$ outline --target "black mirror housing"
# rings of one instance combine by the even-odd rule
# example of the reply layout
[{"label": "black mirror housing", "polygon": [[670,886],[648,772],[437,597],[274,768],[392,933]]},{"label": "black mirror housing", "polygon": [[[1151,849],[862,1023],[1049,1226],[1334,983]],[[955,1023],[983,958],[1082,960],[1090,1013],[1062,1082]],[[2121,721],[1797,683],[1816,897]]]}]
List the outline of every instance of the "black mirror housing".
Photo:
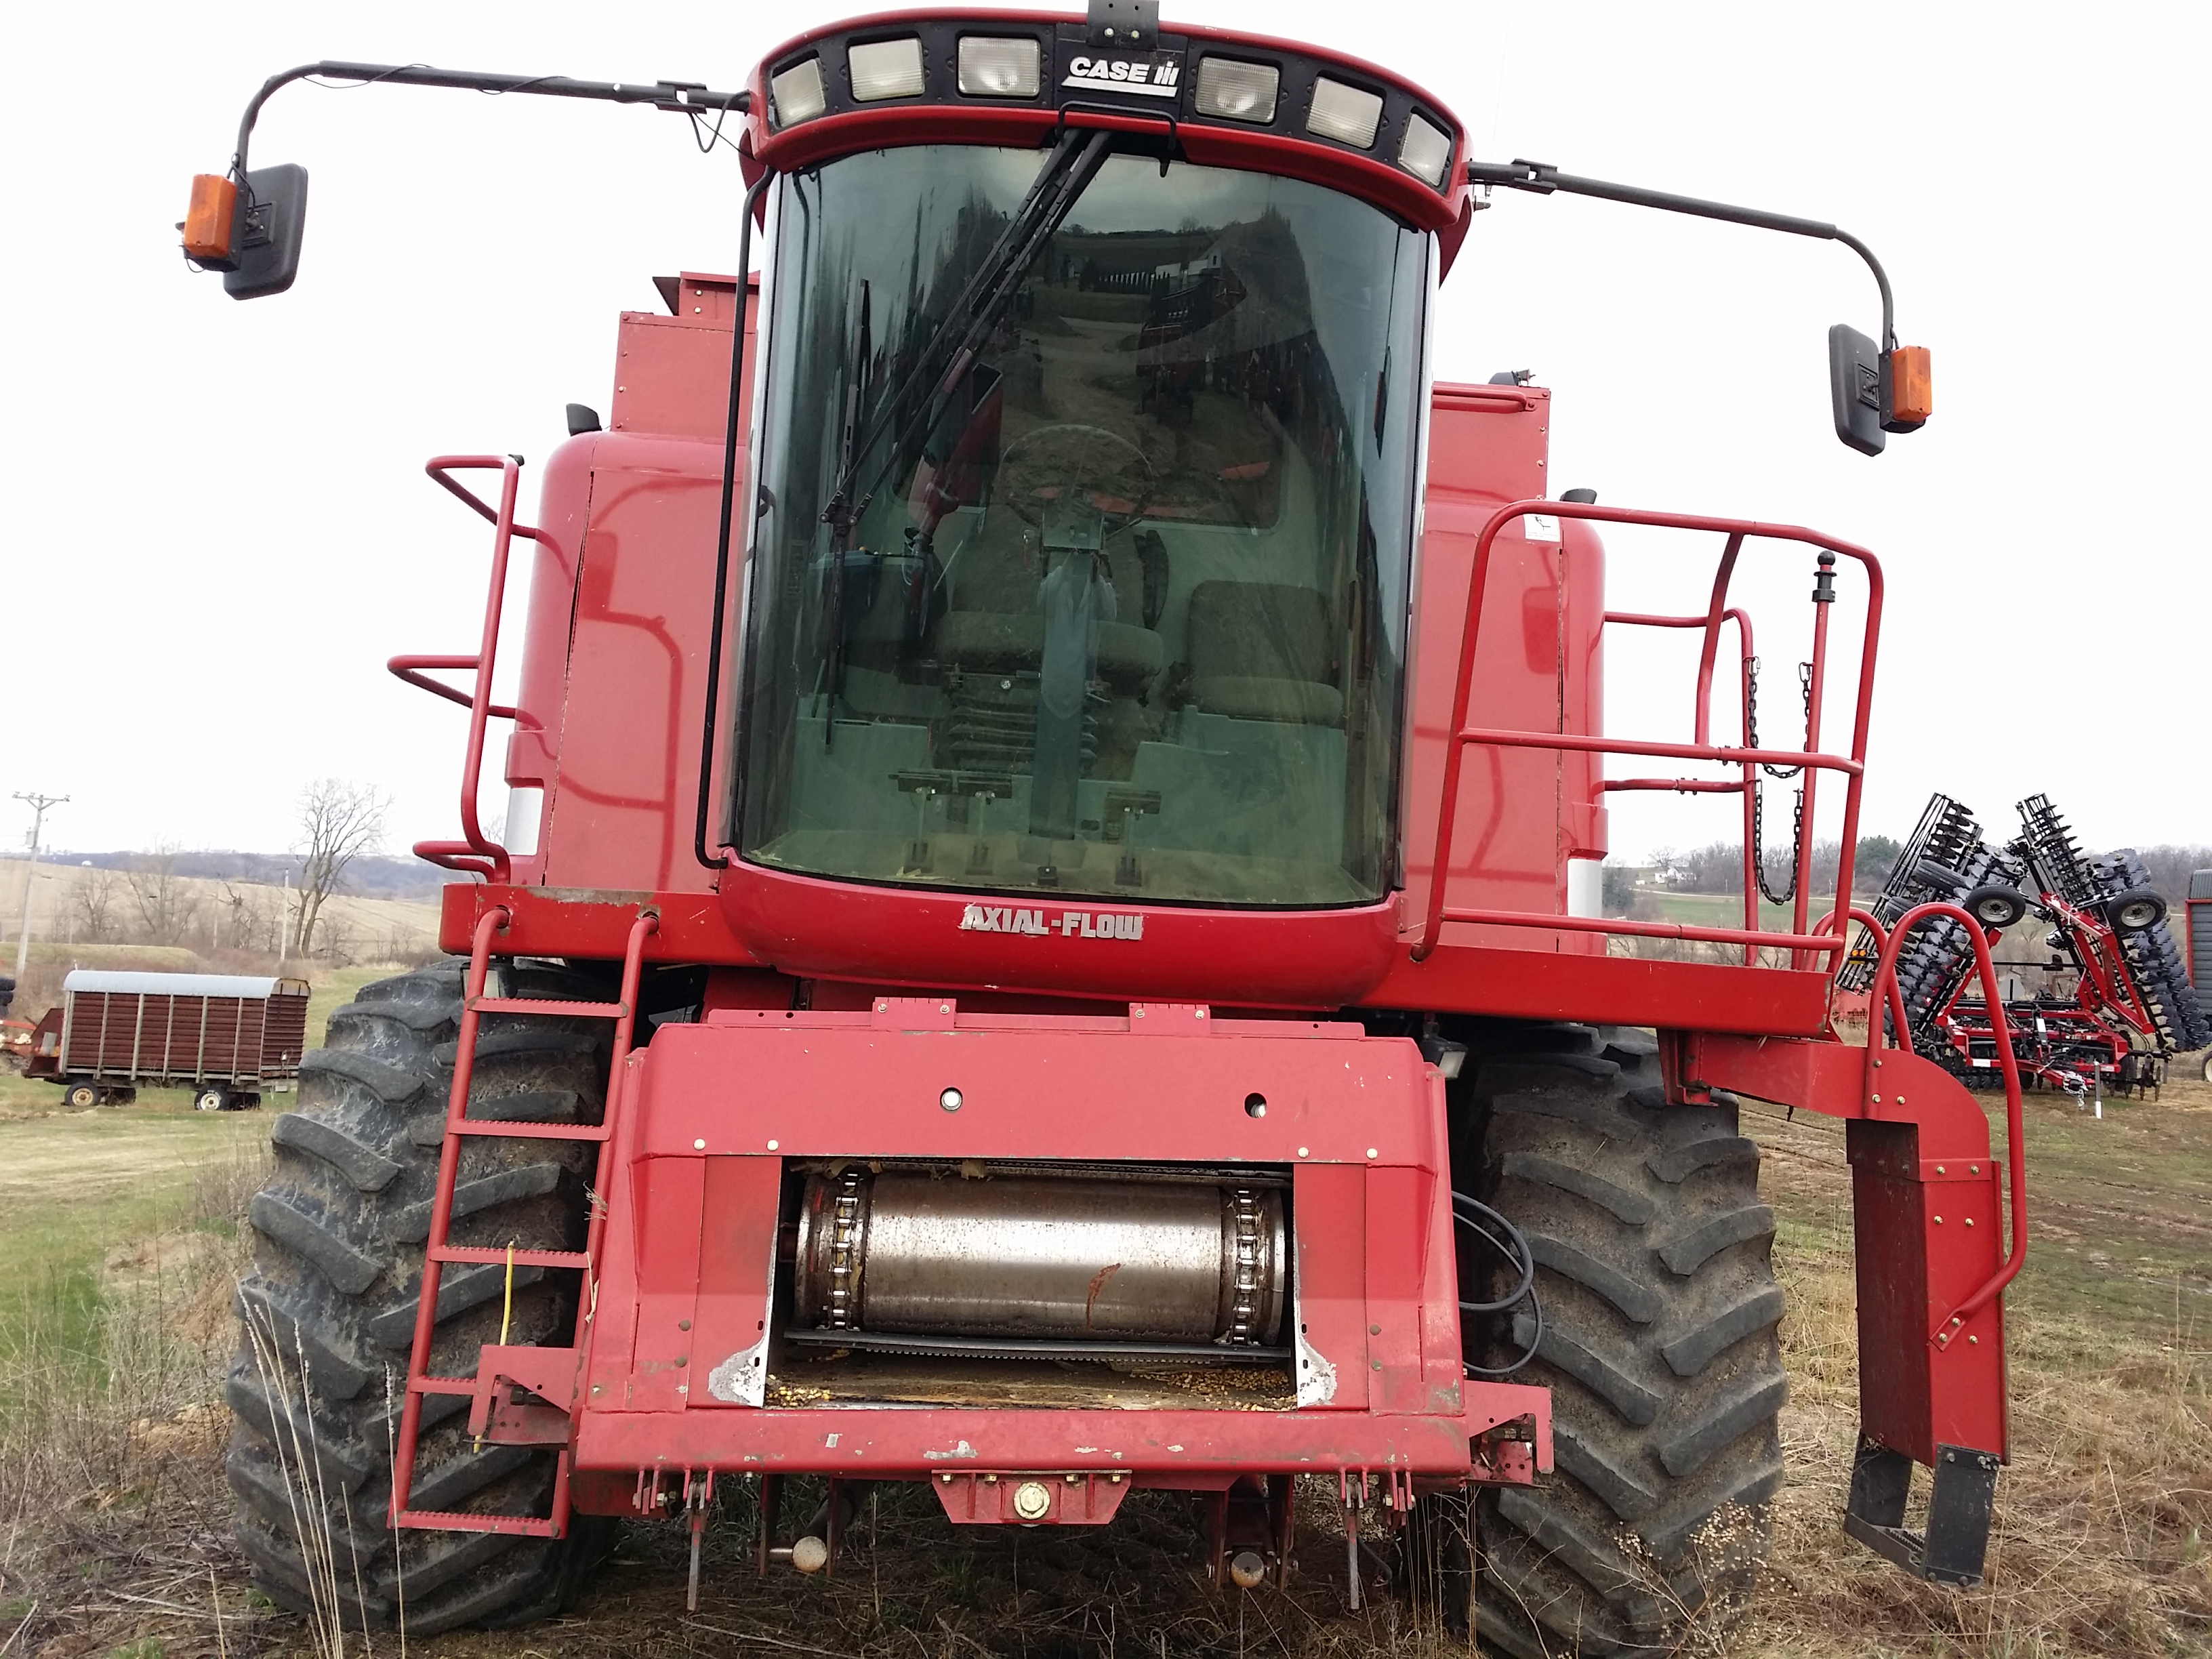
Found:
[{"label": "black mirror housing", "polygon": [[1885,447],[1882,356],[1875,341],[1848,325],[1837,324],[1829,330],[1828,340],[1832,402],[1836,434],[1843,443],[1868,455],[1881,453]]},{"label": "black mirror housing", "polygon": [[280,294],[289,289],[296,276],[301,249],[307,191],[307,171],[295,164],[281,164],[249,171],[238,197],[231,237],[231,267],[224,272],[224,289],[233,298],[241,300]]}]

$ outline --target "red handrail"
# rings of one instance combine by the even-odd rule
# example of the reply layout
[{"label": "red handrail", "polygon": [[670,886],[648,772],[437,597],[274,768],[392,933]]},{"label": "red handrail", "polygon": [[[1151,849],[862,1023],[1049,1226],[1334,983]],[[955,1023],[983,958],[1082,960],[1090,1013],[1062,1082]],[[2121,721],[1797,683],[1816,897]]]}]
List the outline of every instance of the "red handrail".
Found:
[{"label": "red handrail", "polygon": [[[1507,504],[1492,514],[1478,537],[1463,621],[1430,888],[1421,934],[1410,954],[1417,963],[1433,952],[1444,922],[1667,937],[1745,946],[1748,960],[1760,943],[1790,949],[1795,967],[1812,954],[1826,956],[1832,972],[1844,941],[1808,930],[1814,779],[1822,769],[1841,772],[1847,781],[1837,905],[1848,906],[1883,593],[1880,563],[1868,550],[1801,526],[1531,499]],[[1805,769],[1805,807],[1798,838],[1795,914],[1790,933],[1765,933],[1756,928],[1756,896],[1747,893],[1747,928],[1730,929],[1446,906],[1449,859],[1466,747],[1476,744],[1572,752],[1625,754],[1722,763],[1743,768],[1743,781],[1710,787],[1716,792],[1743,789],[1747,823],[1753,769],[1761,764]],[[1623,613],[1618,620],[1638,625],[1703,627],[1696,743],[1668,744],[1559,732],[1474,727],[1467,724],[1483,603],[1495,541],[1506,526],[1528,514],[1708,532],[1728,537],[1705,617],[1680,620]],[[1708,743],[1711,683],[1720,624],[1732,612],[1726,598],[1739,553],[1748,538],[1800,542],[1821,550],[1824,580],[1836,556],[1851,558],[1864,571],[1868,586],[1852,742],[1848,757],[1818,750],[1826,653],[1827,603],[1816,601],[1812,677],[1804,749],[1784,750]],[[1631,787],[1680,787],[1705,781],[1633,780]],[[1751,656],[1747,626],[1741,644],[1747,665]]]},{"label": "red handrail", "polygon": [[[2027,1209],[2023,1111],[2018,1063],[2010,1042],[2008,1022],[1998,1018],[1991,1021],[2007,1099],[2007,1157],[2011,1224],[2007,1255],[1988,1281],[1945,1314],[1929,1335],[1931,1346],[1945,1347],[1964,1322],[1994,1299],[2017,1274],[2024,1262],[2027,1237]],[[2002,1008],[1988,940],[1982,927],[1966,909],[1954,902],[1934,902],[1914,907],[1899,918],[1881,947],[1873,987],[1875,1006],[1902,997],[1897,981],[1897,961],[1905,938],[1923,921],[1940,916],[1959,921],[1974,949],[1977,970],[1989,1008]],[[1874,1067],[1882,1048],[1882,1021],[1870,1018],[1866,1045],[1867,1060],[1865,1094],[1870,1099],[1879,1097]]]},{"label": "red handrail", "polygon": [[[474,654],[402,654],[389,659],[386,668],[404,682],[468,708],[470,719],[460,797],[461,842],[425,841],[414,845],[415,855],[434,864],[505,882],[511,873],[510,854],[503,846],[490,840],[481,829],[477,795],[489,720],[517,718],[516,708],[490,701],[511,542],[517,534],[550,546],[552,539],[540,530],[514,522],[521,462],[514,456],[444,456],[430,459],[425,470],[434,480],[495,526],[495,540],[479,647]],[[499,503],[495,509],[449,475],[456,470],[498,470],[501,474]],[[428,676],[428,670],[472,671],[476,678],[469,692]]]}]

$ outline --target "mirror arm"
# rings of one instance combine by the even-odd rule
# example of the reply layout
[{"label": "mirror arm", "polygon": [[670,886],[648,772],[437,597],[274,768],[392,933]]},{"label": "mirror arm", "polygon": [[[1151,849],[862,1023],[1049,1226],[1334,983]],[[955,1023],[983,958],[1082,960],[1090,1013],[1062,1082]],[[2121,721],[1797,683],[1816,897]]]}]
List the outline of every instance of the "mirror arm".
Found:
[{"label": "mirror arm", "polygon": [[247,105],[241,120],[231,173],[240,184],[246,179],[250,138],[263,106],[281,87],[304,78],[320,76],[343,81],[443,88],[491,94],[527,94],[632,104],[650,104],[659,109],[690,114],[744,112],[750,108],[750,93],[711,91],[700,83],[665,82],[647,84],[584,82],[557,76],[527,76],[440,70],[425,65],[392,65],[326,61],[296,67],[269,78]]},{"label": "mirror arm", "polygon": [[1896,349],[1892,289],[1884,269],[1868,245],[1832,223],[1565,173],[1547,164],[1516,159],[1509,164],[1468,161],[1466,171],[1470,182],[1543,194],[1563,192],[1717,220],[1819,240],[1838,241],[1858,254],[1871,271],[1879,289],[1882,314],[1882,350]]}]

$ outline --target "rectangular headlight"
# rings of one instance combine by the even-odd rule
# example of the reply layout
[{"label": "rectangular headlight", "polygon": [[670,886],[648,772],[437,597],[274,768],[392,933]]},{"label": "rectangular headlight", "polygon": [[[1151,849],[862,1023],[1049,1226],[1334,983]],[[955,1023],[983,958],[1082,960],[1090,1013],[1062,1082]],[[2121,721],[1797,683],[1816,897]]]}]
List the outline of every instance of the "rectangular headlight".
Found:
[{"label": "rectangular headlight", "polygon": [[1364,149],[1372,146],[1384,104],[1380,95],[1325,77],[1316,79],[1307,125],[1309,131]]},{"label": "rectangular headlight", "polygon": [[1444,172],[1449,160],[1452,146],[1450,136],[1416,113],[1411,116],[1399,150],[1398,165],[1432,187],[1441,187]]},{"label": "rectangular headlight", "polygon": [[1265,125],[1274,120],[1281,76],[1278,67],[1209,56],[1200,59],[1194,87],[1194,106],[1200,114]]},{"label": "rectangular headlight", "polygon": [[974,96],[1034,98],[1038,94],[1041,80],[1041,54],[1039,42],[1032,38],[1008,39],[969,36],[959,40],[957,53],[957,86],[962,94]]},{"label": "rectangular headlight", "polygon": [[811,57],[771,76],[770,87],[773,109],[777,127],[784,128],[820,115],[827,106],[819,58]]},{"label": "rectangular headlight", "polygon": [[891,98],[917,96],[924,91],[922,47],[918,36],[897,40],[854,45],[848,48],[848,58],[854,98],[860,101],[874,101]]}]

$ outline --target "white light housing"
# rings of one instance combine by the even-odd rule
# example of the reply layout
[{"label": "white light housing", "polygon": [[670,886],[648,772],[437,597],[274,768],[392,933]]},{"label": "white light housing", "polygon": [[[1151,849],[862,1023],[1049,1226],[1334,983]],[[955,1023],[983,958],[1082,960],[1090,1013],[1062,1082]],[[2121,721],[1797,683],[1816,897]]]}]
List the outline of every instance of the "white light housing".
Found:
[{"label": "white light housing", "polygon": [[1440,187],[1452,150],[1451,137],[1416,113],[1411,116],[1399,150],[1398,164],[1433,188]]},{"label": "white light housing", "polygon": [[1278,67],[1210,56],[1200,59],[1194,86],[1194,106],[1200,113],[1218,118],[1264,125],[1274,120],[1281,76]]},{"label": "white light housing", "polygon": [[1307,125],[1309,131],[1364,149],[1372,147],[1384,104],[1380,95],[1324,77],[1316,79]]},{"label": "white light housing", "polygon": [[777,127],[786,128],[822,114],[827,105],[819,58],[810,58],[772,76],[770,85],[772,102]]},{"label": "white light housing", "polygon": [[957,52],[957,86],[962,94],[974,96],[1034,98],[1039,93],[1041,80],[1041,50],[1035,38],[993,38],[971,36],[960,39]]},{"label": "white light housing", "polygon": [[917,96],[924,91],[922,47],[918,36],[852,46],[848,48],[848,59],[854,98],[860,101],[875,101],[891,98]]}]

